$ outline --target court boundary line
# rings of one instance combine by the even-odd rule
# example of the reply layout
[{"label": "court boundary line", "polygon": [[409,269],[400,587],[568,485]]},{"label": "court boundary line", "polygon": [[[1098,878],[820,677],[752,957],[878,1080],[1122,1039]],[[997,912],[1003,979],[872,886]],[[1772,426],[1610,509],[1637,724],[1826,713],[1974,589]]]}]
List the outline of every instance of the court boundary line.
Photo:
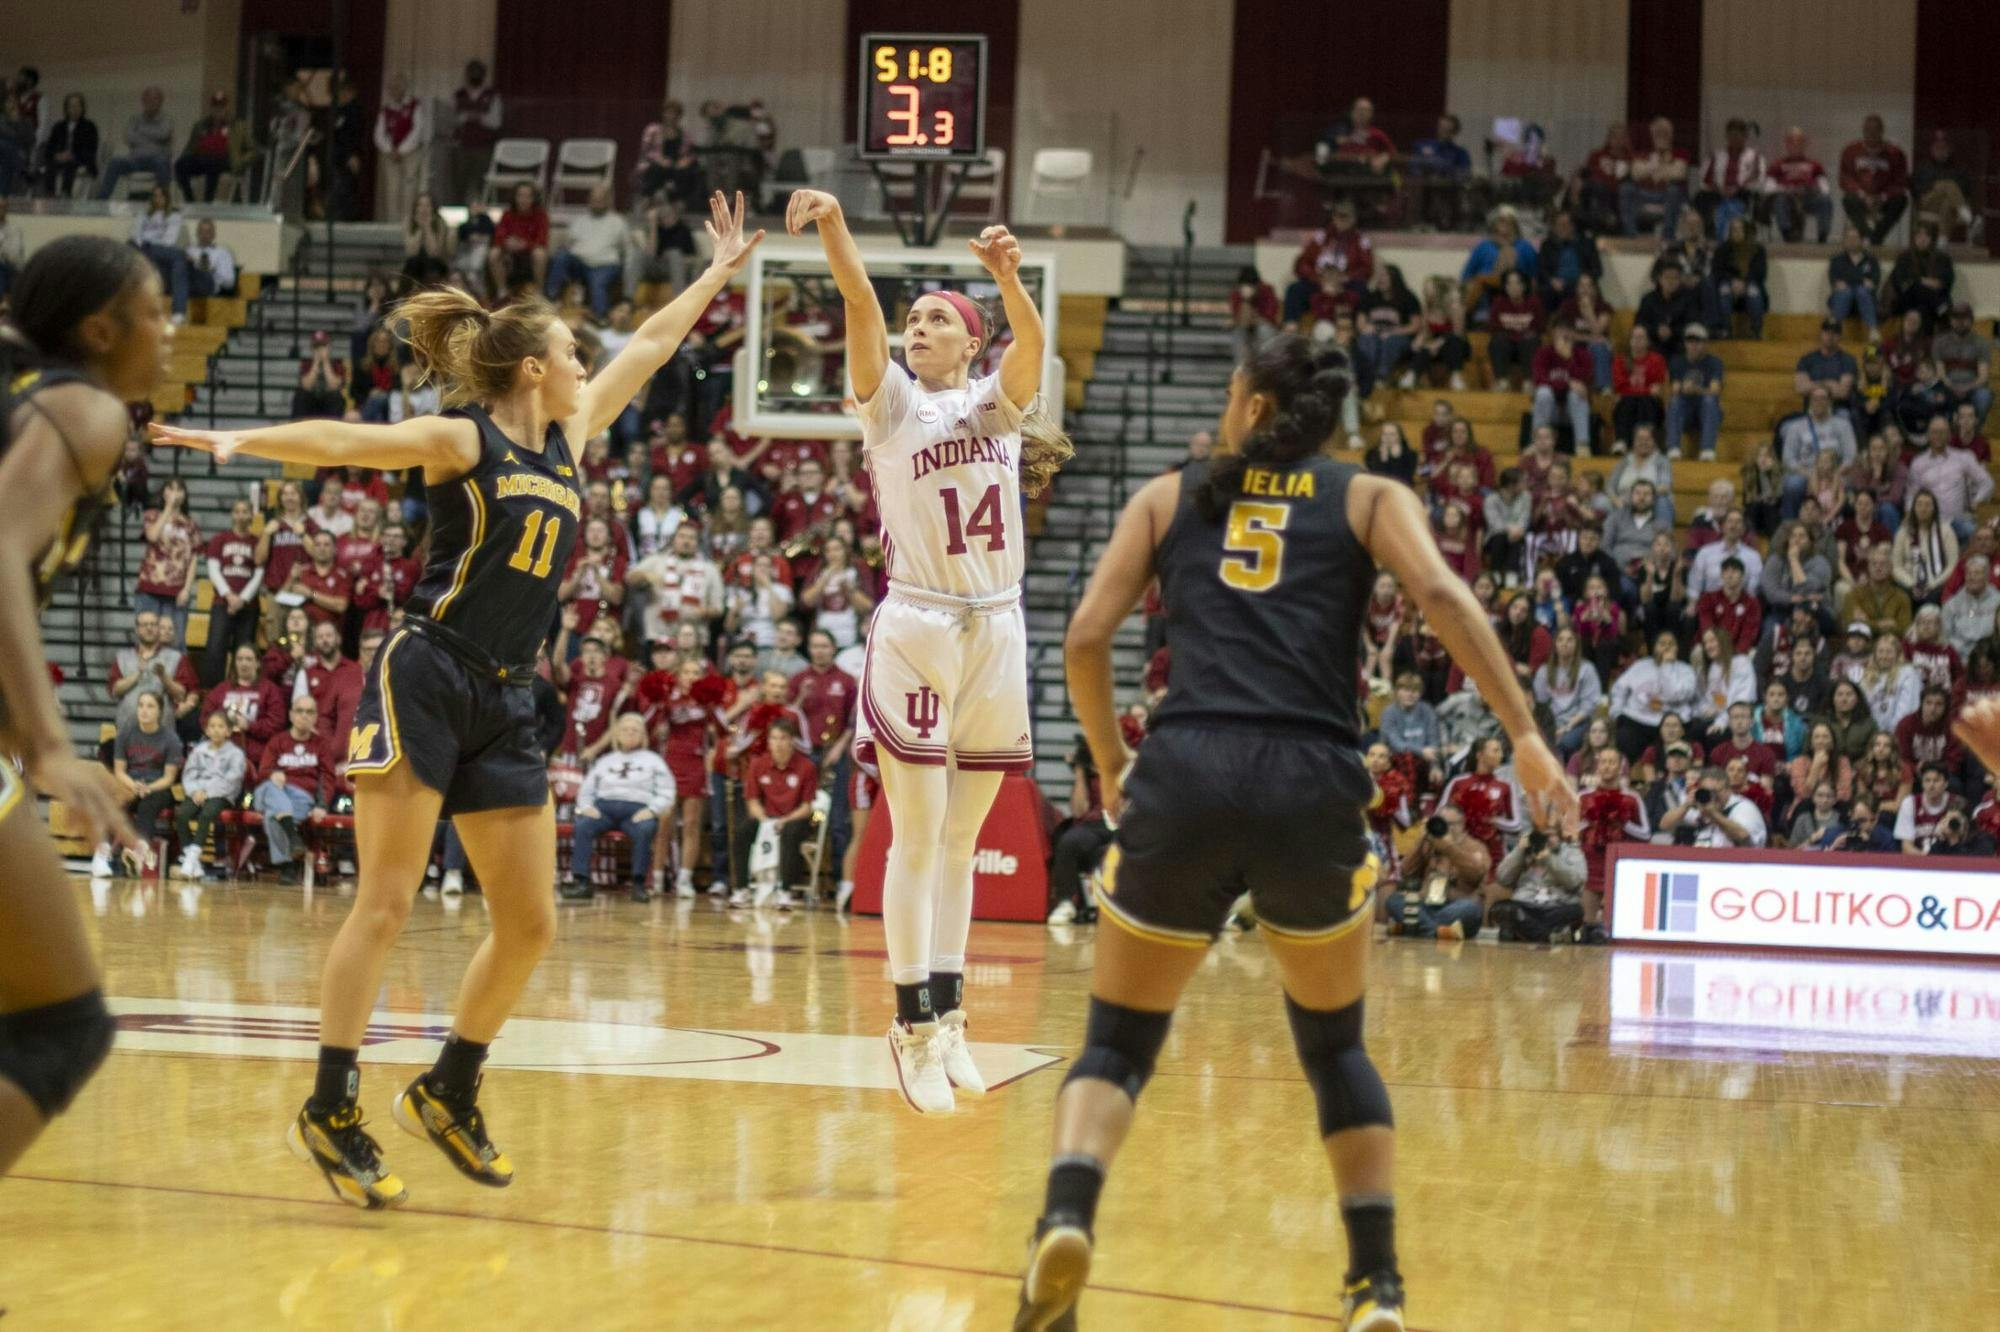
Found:
[{"label": "court boundary line", "polygon": [[[392,1210],[394,1214],[490,1223],[627,1238],[635,1238],[942,1273],[1018,1283],[1021,1274],[906,1258],[880,1257],[720,1237],[697,1236],[597,1223],[486,1214],[456,1209],[406,1205]],[[98,1180],[16,1173],[8,1176],[9,1181],[91,1188],[113,1189],[233,1201],[354,1211],[349,1205],[333,1199],[288,1198],[280,1195],[112,1180]],[[1340,1322],[1337,1315],[1120,1286],[1092,1285],[1090,1291],[1331,1324]],[[1441,1332],[1437,1329],[1411,1328],[1408,1332]]]}]

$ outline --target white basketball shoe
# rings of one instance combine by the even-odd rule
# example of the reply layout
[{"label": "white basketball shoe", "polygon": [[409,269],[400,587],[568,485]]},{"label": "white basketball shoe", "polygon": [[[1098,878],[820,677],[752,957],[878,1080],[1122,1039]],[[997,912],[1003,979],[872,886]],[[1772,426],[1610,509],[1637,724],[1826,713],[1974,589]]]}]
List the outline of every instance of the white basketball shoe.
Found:
[{"label": "white basketball shoe", "polygon": [[906,1027],[899,1021],[892,1021],[888,1037],[901,1092],[911,1108],[920,1114],[945,1114],[955,1110],[955,1099],[941,1058],[938,1022],[929,1022]]},{"label": "white basketball shoe", "polygon": [[952,1085],[965,1094],[976,1097],[985,1095],[987,1087],[969,1052],[965,1034],[968,1018],[961,1008],[939,1016],[937,1043],[944,1072]]}]

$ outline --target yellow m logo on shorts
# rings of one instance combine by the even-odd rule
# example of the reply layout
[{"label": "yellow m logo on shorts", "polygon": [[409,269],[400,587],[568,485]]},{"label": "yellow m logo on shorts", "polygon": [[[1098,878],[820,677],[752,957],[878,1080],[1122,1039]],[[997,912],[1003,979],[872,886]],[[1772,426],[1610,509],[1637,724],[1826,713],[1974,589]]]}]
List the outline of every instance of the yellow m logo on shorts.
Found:
[{"label": "yellow m logo on shorts", "polygon": [[363,758],[372,750],[381,726],[377,722],[354,728],[351,732],[348,753],[349,762],[353,762]]}]

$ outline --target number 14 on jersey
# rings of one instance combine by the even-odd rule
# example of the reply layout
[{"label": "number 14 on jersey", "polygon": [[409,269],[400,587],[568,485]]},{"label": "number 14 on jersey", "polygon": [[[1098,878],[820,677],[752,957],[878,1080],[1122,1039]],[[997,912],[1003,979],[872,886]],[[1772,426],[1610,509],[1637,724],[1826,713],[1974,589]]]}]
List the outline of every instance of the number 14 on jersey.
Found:
[{"label": "number 14 on jersey", "polygon": [[999,552],[1006,548],[1002,489],[998,483],[988,486],[968,516],[962,516],[962,497],[957,487],[946,486],[939,492],[944,507],[948,539],[945,553],[960,556],[969,552],[968,538],[985,538],[987,552]]}]

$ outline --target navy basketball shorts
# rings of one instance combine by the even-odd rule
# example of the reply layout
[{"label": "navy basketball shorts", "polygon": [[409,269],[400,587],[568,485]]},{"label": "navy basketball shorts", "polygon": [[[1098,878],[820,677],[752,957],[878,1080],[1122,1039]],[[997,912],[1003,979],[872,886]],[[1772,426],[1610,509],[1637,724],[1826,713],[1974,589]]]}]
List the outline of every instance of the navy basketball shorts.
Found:
[{"label": "navy basketball shorts", "polygon": [[1354,750],[1327,739],[1185,723],[1164,728],[1147,737],[1125,786],[1126,807],[1100,873],[1099,907],[1114,922],[1153,941],[1205,947],[1222,928],[1237,897],[1249,893],[1261,927],[1291,942],[1328,942],[1369,919],[1378,866],[1368,848],[1365,812],[1374,786]]},{"label": "navy basketball shorts", "polygon": [[516,683],[476,669],[419,633],[403,627],[386,640],[370,668],[349,736],[350,777],[386,773],[404,762],[424,785],[444,795],[443,815],[542,805],[549,801],[548,761],[539,741],[532,693],[527,677]]}]

